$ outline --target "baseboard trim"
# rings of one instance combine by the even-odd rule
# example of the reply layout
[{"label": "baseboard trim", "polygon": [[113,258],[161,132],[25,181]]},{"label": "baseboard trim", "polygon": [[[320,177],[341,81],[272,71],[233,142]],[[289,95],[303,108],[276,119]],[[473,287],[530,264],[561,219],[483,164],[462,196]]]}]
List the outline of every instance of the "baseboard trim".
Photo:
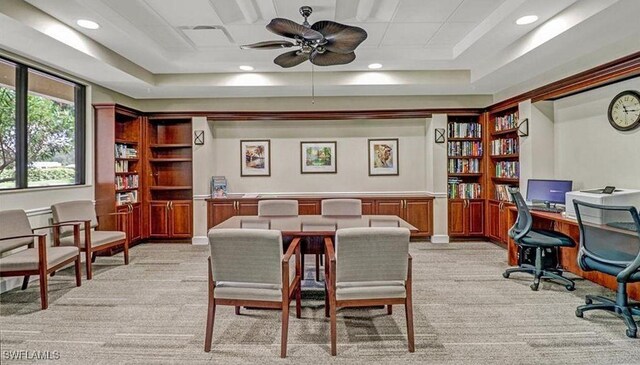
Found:
[{"label": "baseboard trim", "polygon": [[450,241],[450,237],[447,235],[433,235],[431,238],[431,242],[434,243],[449,243]]},{"label": "baseboard trim", "polygon": [[192,245],[208,245],[209,243],[208,238],[205,236],[194,236],[192,239]]}]

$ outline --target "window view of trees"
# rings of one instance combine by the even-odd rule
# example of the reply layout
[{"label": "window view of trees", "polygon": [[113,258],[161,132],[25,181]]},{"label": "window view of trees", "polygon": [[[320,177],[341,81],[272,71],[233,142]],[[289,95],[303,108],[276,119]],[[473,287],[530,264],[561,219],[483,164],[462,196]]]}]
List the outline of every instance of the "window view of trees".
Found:
[{"label": "window view of trees", "polygon": [[[0,68],[0,189],[78,184],[76,172],[76,114],[75,93],[76,85],[30,69],[26,85],[18,85],[18,91],[21,86],[27,88],[26,107],[26,121],[16,120],[16,89],[3,81]],[[18,135],[23,128],[17,128],[22,123],[26,123],[27,144],[22,151],[26,164],[23,168],[27,175],[21,179],[26,182],[20,183],[16,169],[16,158],[20,153],[20,149],[16,142],[20,140]]]}]

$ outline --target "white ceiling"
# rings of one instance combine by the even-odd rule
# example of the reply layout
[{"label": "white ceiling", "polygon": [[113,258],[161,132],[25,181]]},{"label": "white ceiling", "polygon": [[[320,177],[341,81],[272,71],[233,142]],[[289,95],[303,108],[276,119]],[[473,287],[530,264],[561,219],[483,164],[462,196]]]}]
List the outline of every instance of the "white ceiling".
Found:
[{"label": "white ceiling", "polygon": [[[570,64],[589,65],[589,59],[599,62],[598,50],[615,48],[610,58],[640,49],[640,26],[636,18],[640,11],[640,1],[634,0],[179,0],[3,0],[0,4],[0,33],[10,37],[0,37],[1,47],[137,98],[178,97],[293,96],[308,91],[312,68],[309,62],[284,70],[272,62],[273,58],[286,50],[240,50],[239,45],[266,40],[284,39],[266,30],[265,26],[273,17],[283,17],[302,23],[298,8],[305,4],[314,8],[310,23],[328,19],[364,28],[369,36],[356,51],[357,59],[348,65],[315,68],[316,95],[420,95],[443,94],[495,94],[520,84],[535,83],[568,69]],[[102,26],[97,30],[87,30],[76,25],[77,19],[92,19]],[[538,22],[519,27],[514,20],[528,14],[539,15]],[[367,65],[374,62],[384,64],[381,70],[369,72]],[[252,65],[256,70],[248,74],[237,68],[241,65]],[[194,30],[197,25],[215,29]]]}]

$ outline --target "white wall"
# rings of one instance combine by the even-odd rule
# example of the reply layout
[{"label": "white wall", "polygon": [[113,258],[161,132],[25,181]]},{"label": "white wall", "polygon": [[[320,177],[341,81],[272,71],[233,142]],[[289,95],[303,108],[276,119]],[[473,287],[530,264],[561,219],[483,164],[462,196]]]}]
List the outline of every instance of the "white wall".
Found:
[{"label": "white wall", "polygon": [[559,179],[569,179],[574,181],[574,189],[601,187],[612,185],[622,188],[631,188],[640,189],[640,128],[633,131],[623,132],[616,130],[609,124],[607,113],[609,103],[616,94],[625,90],[640,90],[640,78],[635,78],[558,100],[554,102],[555,166],[555,177]]},{"label": "white wall", "polygon": [[521,122],[525,119],[529,119],[528,126],[529,136],[519,137],[520,149],[520,189],[523,196],[527,197],[527,181],[534,178],[541,179],[554,179],[554,173],[555,160],[554,129],[553,111],[554,107],[553,102],[549,101],[544,101],[532,103],[530,99],[519,103],[519,121]]}]

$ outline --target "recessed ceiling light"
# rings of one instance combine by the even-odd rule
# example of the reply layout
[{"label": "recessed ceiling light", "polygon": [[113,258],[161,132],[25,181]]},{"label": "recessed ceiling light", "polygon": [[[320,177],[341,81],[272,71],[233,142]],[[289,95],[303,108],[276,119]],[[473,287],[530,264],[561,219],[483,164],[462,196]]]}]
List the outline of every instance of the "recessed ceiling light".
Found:
[{"label": "recessed ceiling light", "polygon": [[254,67],[247,65],[243,65],[239,66],[240,69],[244,71],[253,71],[254,69]]},{"label": "recessed ceiling light", "polygon": [[98,29],[100,26],[99,24],[93,21],[84,19],[79,19],[81,20],[77,20],[77,24],[81,27],[94,30],[94,29]]},{"label": "recessed ceiling light", "polygon": [[368,67],[370,69],[378,69],[382,68],[382,64],[378,63],[371,63],[373,64],[369,64]]},{"label": "recessed ceiling light", "polygon": [[525,25],[533,23],[537,21],[538,20],[538,16],[534,15],[526,15],[528,16],[524,16],[517,19],[516,22],[517,25]]}]

